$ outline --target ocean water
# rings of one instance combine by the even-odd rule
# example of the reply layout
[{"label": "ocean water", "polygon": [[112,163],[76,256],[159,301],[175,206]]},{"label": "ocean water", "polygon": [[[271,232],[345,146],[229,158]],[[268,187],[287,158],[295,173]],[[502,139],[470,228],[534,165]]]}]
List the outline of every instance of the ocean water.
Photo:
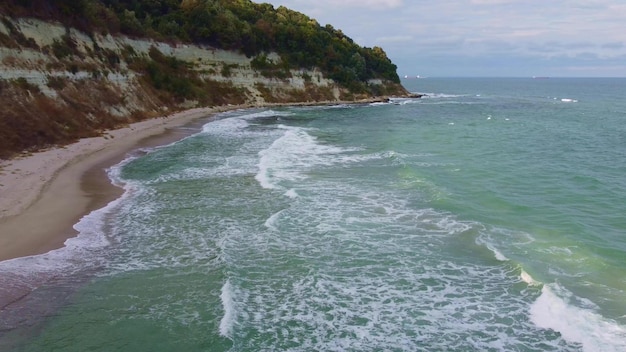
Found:
[{"label": "ocean water", "polygon": [[108,171],[112,180],[127,190],[123,197],[83,218],[76,226],[81,235],[67,241],[66,247],[47,254],[0,263],[0,280],[5,287],[32,288],[33,292],[1,312],[0,348],[14,351],[626,351],[626,79],[458,79],[428,78],[404,81],[410,91],[428,94],[423,99],[396,99],[387,104],[298,107],[233,111],[210,120],[192,136],[171,145],[137,152]]}]

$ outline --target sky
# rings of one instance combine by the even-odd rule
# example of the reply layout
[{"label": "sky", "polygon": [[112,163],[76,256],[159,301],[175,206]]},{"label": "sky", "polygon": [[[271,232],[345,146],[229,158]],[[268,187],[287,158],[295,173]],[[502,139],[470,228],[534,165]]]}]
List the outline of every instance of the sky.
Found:
[{"label": "sky", "polygon": [[369,47],[380,46],[397,66],[399,76],[444,77],[525,77],[536,76],[559,77],[626,77],[626,0],[329,0],[254,0],[288,8],[301,12],[318,21],[322,26],[328,24],[342,31],[360,45]]}]

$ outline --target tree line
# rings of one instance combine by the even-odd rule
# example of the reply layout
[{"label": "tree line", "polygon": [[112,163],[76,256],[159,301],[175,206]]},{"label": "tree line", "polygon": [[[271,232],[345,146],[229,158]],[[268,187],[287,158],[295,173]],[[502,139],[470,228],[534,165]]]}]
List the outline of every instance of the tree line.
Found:
[{"label": "tree line", "polygon": [[283,68],[307,69],[318,67],[325,75],[355,92],[367,90],[367,80],[382,79],[396,83],[400,82],[395,66],[380,47],[369,48],[360,46],[339,30],[330,25],[321,26],[317,21],[303,14],[284,7],[275,8],[270,4],[253,2],[249,0],[4,0],[0,6],[0,12],[11,16],[27,16],[57,20],[89,33],[95,32],[154,38],[160,40],[201,44],[223,49],[238,51],[249,57],[255,57],[259,67],[264,66],[258,59],[268,52],[276,52],[281,56]]}]

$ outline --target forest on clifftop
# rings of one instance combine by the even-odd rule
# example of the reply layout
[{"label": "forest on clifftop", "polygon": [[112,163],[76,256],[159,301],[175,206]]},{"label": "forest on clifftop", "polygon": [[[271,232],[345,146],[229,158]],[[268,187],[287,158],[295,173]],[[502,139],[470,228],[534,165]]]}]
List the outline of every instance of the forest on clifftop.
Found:
[{"label": "forest on clifftop", "polygon": [[[281,71],[301,68],[306,69],[317,67],[328,77],[354,92],[366,92],[368,80],[379,79],[396,83],[400,82],[395,66],[380,47],[369,48],[360,46],[342,32],[330,25],[323,26],[310,17],[282,6],[275,9],[271,4],[253,2],[249,0],[5,0],[0,5],[0,13],[14,17],[33,17],[45,20],[55,20],[88,33],[117,34],[158,40],[200,44],[222,49],[238,51],[252,58],[256,69],[273,71],[279,75]],[[281,63],[279,68],[263,54],[276,51],[281,57]]]},{"label": "forest on clifftop", "polygon": [[133,122],[196,107],[235,105],[257,106],[276,104],[352,101],[409,94],[401,84],[394,65],[381,47],[364,48],[330,25],[321,26],[316,20],[290,9],[244,0],[1,0],[0,5],[0,104],[6,108],[0,110],[0,159],[52,146],[64,145],[86,137],[105,135],[107,130],[121,127]]}]

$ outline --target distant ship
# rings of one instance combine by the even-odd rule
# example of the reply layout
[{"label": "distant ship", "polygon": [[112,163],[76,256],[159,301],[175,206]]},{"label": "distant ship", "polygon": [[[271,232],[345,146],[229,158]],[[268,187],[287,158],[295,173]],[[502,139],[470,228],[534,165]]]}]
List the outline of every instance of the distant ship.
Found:
[{"label": "distant ship", "polygon": [[547,79],[550,77],[542,76],[534,76],[531,78],[536,79]]},{"label": "distant ship", "polygon": [[418,78],[416,79],[423,78],[419,75],[415,76],[416,77],[405,75],[404,78],[407,79],[414,78]]}]

